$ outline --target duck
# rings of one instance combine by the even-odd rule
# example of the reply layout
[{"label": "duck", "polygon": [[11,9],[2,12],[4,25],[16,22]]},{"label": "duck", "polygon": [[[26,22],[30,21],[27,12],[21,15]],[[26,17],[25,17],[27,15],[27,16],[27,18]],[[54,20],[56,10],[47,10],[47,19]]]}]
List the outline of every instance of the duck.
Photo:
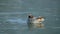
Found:
[{"label": "duck", "polygon": [[27,22],[28,28],[40,28],[44,27],[44,23],[43,25],[44,20],[45,20],[43,16],[35,17],[31,14],[29,15],[28,16]]}]

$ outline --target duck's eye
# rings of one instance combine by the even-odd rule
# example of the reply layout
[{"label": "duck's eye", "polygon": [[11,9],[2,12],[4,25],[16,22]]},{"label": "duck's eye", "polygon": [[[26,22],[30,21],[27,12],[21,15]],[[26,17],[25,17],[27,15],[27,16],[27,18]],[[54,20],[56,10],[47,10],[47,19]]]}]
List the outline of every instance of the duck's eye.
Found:
[{"label": "duck's eye", "polygon": [[28,16],[29,18],[31,17],[29,16]]},{"label": "duck's eye", "polygon": [[33,16],[28,16],[29,18],[33,18]]}]

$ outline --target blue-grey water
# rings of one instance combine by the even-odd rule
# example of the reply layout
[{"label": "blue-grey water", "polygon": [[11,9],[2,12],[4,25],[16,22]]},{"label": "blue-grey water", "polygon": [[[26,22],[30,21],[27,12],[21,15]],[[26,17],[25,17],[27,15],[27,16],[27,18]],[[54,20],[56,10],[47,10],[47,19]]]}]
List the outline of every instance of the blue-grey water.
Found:
[{"label": "blue-grey water", "polygon": [[[60,0],[0,0],[0,34],[60,34],[60,20],[59,22],[60,18]],[[38,29],[34,29],[30,31],[29,29],[28,31],[28,27],[26,23],[27,23],[27,16],[30,12],[31,13],[35,16],[44,16],[45,17],[45,21],[43,22],[45,26],[44,28]]]}]

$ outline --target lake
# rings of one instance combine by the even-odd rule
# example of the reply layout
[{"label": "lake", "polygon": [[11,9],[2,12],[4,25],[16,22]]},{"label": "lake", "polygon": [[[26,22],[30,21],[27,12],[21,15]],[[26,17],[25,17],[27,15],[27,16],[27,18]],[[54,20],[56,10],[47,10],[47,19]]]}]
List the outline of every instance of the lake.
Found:
[{"label": "lake", "polygon": [[[60,34],[60,22],[59,24],[60,20],[60,11],[59,13],[60,9],[59,11],[60,6],[59,2],[60,4],[59,0],[0,0],[0,34]],[[31,13],[35,16],[37,17],[40,16],[44,16],[45,17],[45,21],[42,23],[46,26],[43,28],[39,28],[31,30],[28,29],[27,22],[27,17],[29,13]]]}]

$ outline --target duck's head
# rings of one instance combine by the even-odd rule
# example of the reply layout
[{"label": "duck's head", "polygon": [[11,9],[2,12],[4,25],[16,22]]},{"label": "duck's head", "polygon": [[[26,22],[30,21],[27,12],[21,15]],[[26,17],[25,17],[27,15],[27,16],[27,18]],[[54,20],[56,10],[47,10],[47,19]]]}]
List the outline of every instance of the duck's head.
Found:
[{"label": "duck's head", "polygon": [[31,13],[30,15],[29,13],[28,18],[33,18],[34,17]]}]

